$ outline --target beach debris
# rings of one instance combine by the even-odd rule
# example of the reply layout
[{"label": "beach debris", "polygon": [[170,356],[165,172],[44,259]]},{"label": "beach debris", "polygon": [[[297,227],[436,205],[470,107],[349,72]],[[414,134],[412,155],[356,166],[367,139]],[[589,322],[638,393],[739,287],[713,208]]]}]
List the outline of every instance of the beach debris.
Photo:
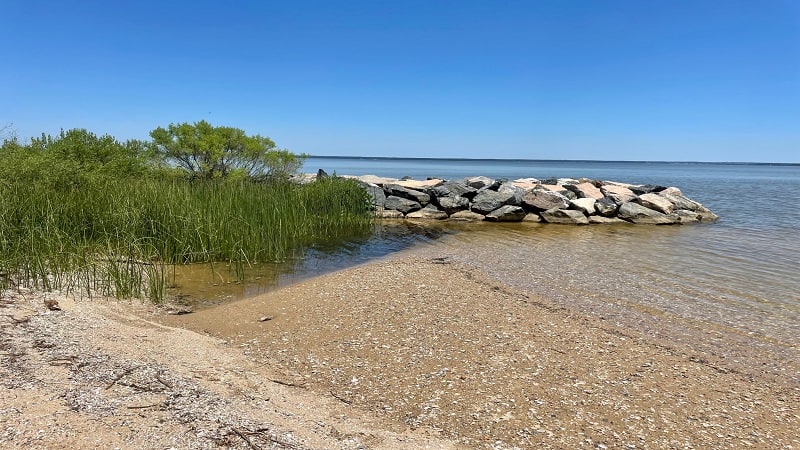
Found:
[{"label": "beach debris", "polygon": [[269,315],[264,315],[266,316],[262,316],[259,318],[259,322],[264,322],[273,320],[274,317]]}]

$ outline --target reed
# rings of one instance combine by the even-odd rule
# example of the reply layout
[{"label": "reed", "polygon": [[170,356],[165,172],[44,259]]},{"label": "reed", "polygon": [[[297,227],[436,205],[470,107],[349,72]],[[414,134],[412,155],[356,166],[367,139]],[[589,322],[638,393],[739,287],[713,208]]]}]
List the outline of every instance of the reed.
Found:
[{"label": "reed", "polygon": [[148,297],[156,301],[163,300],[167,271],[165,265],[204,262],[232,262],[240,266],[256,262],[282,261],[291,258],[310,245],[332,243],[356,234],[368,234],[371,223],[367,195],[355,181],[333,178],[302,185],[285,182],[259,183],[243,180],[192,182],[180,179],[150,178],[146,179],[101,179],[76,188],[58,189],[46,184],[10,182],[0,182],[0,289],[18,285],[121,297]]}]

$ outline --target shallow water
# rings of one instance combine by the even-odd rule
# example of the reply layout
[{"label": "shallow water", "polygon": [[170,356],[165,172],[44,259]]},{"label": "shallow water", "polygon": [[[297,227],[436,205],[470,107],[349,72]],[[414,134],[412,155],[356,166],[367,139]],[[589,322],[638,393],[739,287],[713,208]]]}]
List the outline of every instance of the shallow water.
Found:
[{"label": "shallow water", "polygon": [[[736,236],[715,225],[668,227],[617,226],[587,227],[518,224],[514,225],[486,227],[444,237],[421,251],[465,262],[506,283],[572,308],[587,312],[624,327],[637,329],[672,342],[682,341],[691,347],[752,366],[754,361],[743,361],[757,355],[758,364],[770,364],[774,372],[780,372],[782,364],[800,362],[800,285],[798,252],[791,246],[781,249],[772,248],[771,240],[781,237],[773,231],[768,239],[750,234]],[[724,338],[725,344],[721,347],[711,341]],[[791,241],[793,233],[784,233],[782,237]],[[707,335],[698,342],[697,333]]]},{"label": "shallow water", "polygon": [[742,345],[754,347],[776,361],[800,361],[800,207],[800,165],[554,161],[426,160],[357,158],[309,158],[303,170],[314,173],[319,168],[342,174],[370,174],[395,177],[408,175],[418,179],[434,176],[452,179],[475,175],[512,178],[578,177],[676,186],[721,216],[717,224],[663,227],[641,226],[597,226],[581,227],[525,224],[485,224],[449,226],[438,223],[423,227],[397,224],[379,227],[371,238],[345,243],[341,248],[307,250],[302,259],[281,266],[259,280],[243,283],[235,297],[248,296],[322,273],[365,262],[406,248],[417,247],[427,254],[446,254],[469,262],[505,282],[629,326],[658,315],[667,321],[654,322],[649,332],[658,336],[664,323],[741,337]]},{"label": "shallow water", "polygon": [[182,302],[199,306],[209,306],[223,302],[251,297],[316,276],[367,262],[438,238],[455,230],[443,224],[428,224],[424,226],[410,222],[397,221],[376,224],[369,236],[346,239],[339,243],[299,250],[296,257],[285,262],[263,263],[240,266],[224,263],[183,265],[171,267],[169,271],[169,294],[178,297]]}]

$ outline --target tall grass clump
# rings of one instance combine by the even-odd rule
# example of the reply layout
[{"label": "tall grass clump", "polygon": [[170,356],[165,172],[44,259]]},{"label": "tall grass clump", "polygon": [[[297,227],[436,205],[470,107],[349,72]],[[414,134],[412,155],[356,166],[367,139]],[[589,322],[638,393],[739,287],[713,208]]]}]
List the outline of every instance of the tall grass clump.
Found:
[{"label": "tall grass clump", "polygon": [[[46,137],[27,146],[7,141],[0,150],[0,290],[15,286],[27,286],[43,289],[58,289],[90,295],[108,295],[120,297],[148,297],[156,301],[163,300],[167,265],[205,262],[231,262],[239,264],[280,261],[292,258],[310,245],[335,242],[355,235],[362,236],[370,232],[371,224],[367,194],[355,181],[333,178],[306,184],[291,183],[284,178],[262,178],[257,181],[249,177],[212,179],[178,176],[169,168],[149,166],[141,151],[142,143],[121,144],[80,131],[77,136],[62,134],[59,140]],[[105,145],[110,149],[104,162],[95,164]],[[69,156],[70,152],[89,156],[83,159]]]}]

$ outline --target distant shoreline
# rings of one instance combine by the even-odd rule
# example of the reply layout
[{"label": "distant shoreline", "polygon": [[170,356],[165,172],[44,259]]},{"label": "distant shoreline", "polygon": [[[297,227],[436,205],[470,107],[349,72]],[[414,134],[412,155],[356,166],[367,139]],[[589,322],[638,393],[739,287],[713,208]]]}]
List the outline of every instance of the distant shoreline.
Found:
[{"label": "distant shoreline", "polygon": [[646,160],[608,160],[566,159],[562,160],[558,159],[538,159],[516,158],[456,158],[450,157],[442,158],[420,157],[396,157],[374,156],[344,156],[308,155],[308,159],[360,160],[383,161],[391,162],[394,161],[457,161],[480,162],[504,162],[508,163],[519,162],[575,163],[627,164],[651,164],[688,165],[738,165],[775,166],[800,166],[800,162],[793,163],[783,162],[758,162],[736,161],[674,161],[658,160],[654,161]]}]

